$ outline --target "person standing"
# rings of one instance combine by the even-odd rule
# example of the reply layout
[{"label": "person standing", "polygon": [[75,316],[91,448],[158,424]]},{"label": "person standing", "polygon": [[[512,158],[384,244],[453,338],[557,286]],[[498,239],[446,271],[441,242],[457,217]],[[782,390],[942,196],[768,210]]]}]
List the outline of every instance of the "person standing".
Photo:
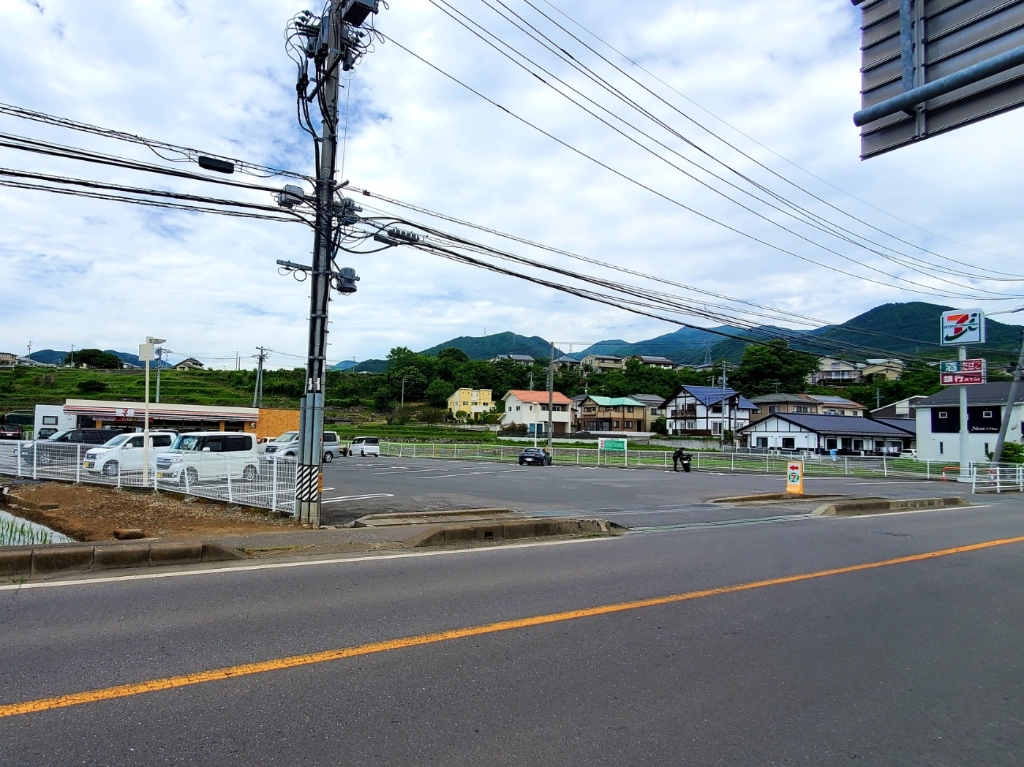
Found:
[{"label": "person standing", "polygon": [[674,471],[678,472],[678,467],[679,463],[682,459],[684,454],[684,450],[681,446],[674,451],[672,458],[673,458],[673,463]]}]

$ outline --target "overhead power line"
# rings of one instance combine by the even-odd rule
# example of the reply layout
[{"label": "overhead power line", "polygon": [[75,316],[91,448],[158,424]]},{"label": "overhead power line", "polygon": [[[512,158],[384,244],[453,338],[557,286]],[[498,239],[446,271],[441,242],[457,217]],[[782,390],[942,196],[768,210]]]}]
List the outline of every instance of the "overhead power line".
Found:
[{"label": "overhead power line", "polygon": [[[704,213],[636,179],[576,147],[508,109],[398,42],[393,37],[380,33],[386,39],[407,53],[470,92],[528,127],[554,141],[565,148],[630,183],[673,205],[685,210],[702,219],[775,251],[852,278],[889,288],[893,287],[891,283],[856,274],[815,260],[809,257],[775,244]],[[922,295],[978,301],[1019,300],[1022,296],[1000,294],[983,289],[978,289],[990,296],[965,293],[942,292],[897,276],[889,275],[902,282],[917,286],[917,288],[903,288],[904,290]],[[850,261],[846,255],[835,253]]]}]

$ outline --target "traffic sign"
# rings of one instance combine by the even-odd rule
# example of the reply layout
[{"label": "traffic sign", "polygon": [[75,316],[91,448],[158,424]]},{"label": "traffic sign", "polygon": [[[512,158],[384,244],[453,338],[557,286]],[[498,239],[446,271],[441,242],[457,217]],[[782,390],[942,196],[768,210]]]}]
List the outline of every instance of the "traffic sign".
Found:
[{"label": "traffic sign", "polygon": [[624,452],[627,448],[627,440],[620,438],[599,438],[599,450],[619,452]]}]

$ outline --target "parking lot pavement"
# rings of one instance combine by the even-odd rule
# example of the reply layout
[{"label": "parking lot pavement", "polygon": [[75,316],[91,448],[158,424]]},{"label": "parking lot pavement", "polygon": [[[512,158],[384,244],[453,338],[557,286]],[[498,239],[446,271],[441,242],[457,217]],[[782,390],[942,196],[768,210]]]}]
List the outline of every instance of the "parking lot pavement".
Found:
[{"label": "parking lot pavement", "polygon": [[[497,507],[540,513],[596,514],[628,526],[675,526],[681,524],[801,514],[814,510],[814,502],[790,502],[755,506],[708,504],[710,500],[727,496],[783,492],[785,478],[779,475],[743,474],[565,466],[538,467],[486,461],[369,457],[340,459],[325,467],[323,520],[325,524],[339,524],[369,513]],[[806,493],[901,498],[970,495],[970,486],[938,481],[864,479],[852,477],[814,478],[805,479]],[[974,496],[975,503],[1000,503],[1012,501],[1012,496]]]}]

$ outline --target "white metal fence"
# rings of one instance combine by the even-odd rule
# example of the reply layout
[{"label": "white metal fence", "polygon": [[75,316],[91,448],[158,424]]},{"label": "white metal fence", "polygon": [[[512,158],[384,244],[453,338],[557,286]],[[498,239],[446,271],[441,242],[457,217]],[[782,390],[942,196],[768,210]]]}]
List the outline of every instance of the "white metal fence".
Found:
[{"label": "white metal fence", "polygon": [[[795,458],[803,460],[805,476],[845,476],[896,477],[926,479],[955,479],[959,469],[957,465],[912,460],[908,458],[884,456],[838,456],[834,462],[828,454],[793,455],[690,451],[693,470],[775,474],[785,474],[788,462]],[[381,442],[381,454],[391,457],[429,458],[516,462],[523,448],[516,446],[481,444],[452,444]],[[644,450],[629,450],[625,452],[600,451],[595,448],[573,448],[554,445],[551,451],[553,462],[562,465],[603,466],[637,469],[673,469],[672,451]]]},{"label": "white metal fence", "polygon": [[[171,478],[160,477],[155,469],[157,456],[151,456],[151,468],[146,486],[248,506],[293,513],[295,493],[296,460],[274,456],[254,456],[248,453],[196,453],[188,456]],[[124,468],[119,461],[109,473],[87,469],[85,465],[85,456],[95,445],[44,442],[0,442],[0,475],[45,480],[52,480],[120,487],[144,487],[140,455],[137,468]]]},{"label": "white metal fence", "polygon": [[971,472],[972,493],[988,492],[994,492],[999,493],[1011,491],[1024,492],[1024,466],[1003,464],[999,465],[993,465],[973,466]]}]

